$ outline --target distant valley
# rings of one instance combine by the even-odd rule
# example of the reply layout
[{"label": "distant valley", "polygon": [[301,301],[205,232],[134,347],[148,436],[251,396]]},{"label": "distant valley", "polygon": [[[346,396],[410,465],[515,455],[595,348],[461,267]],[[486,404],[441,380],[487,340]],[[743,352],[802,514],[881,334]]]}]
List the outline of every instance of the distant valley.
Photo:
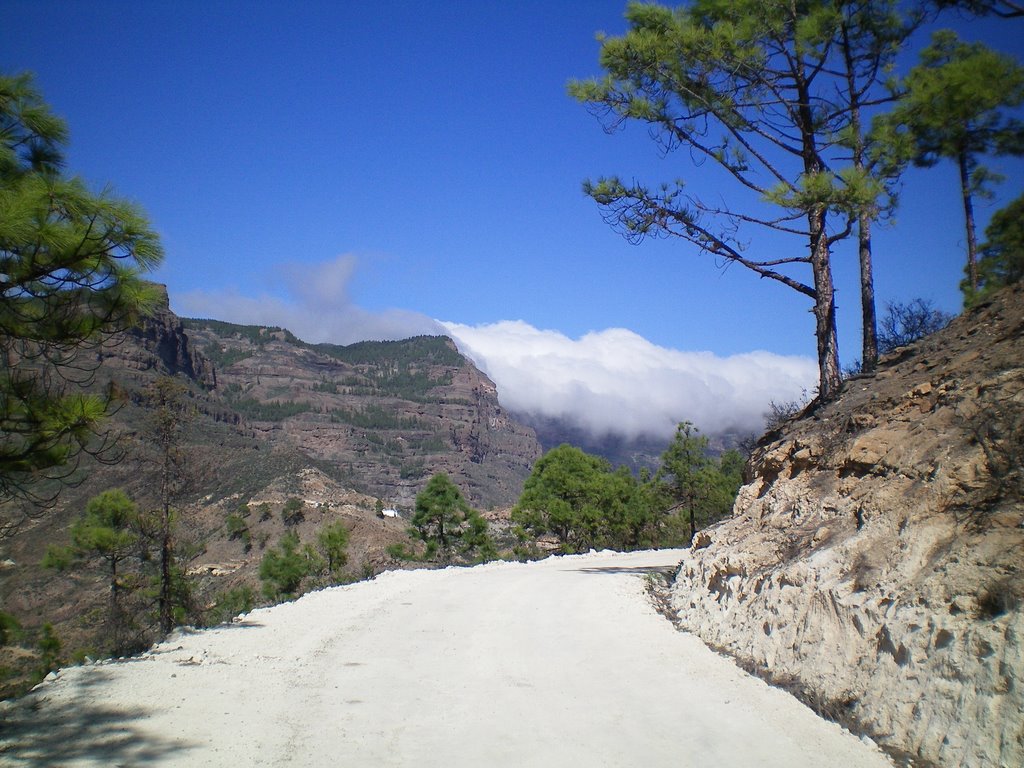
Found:
[{"label": "distant valley", "polygon": [[[656,471],[661,463],[661,457],[670,441],[670,437],[649,435],[629,436],[623,433],[610,432],[595,434],[591,429],[564,418],[556,418],[521,412],[513,412],[514,419],[533,429],[544,452],[565,443],[578,447],[588,453],[603,457],[616,467],[625,466],[635,473],[643,469]],[[709,452],[716,456],[725,450],[738,447],[745,441],[752,441],[756,436],[730,432],[717,435],[707,435]]]},{"label": "distant valley", "polygon": [[[180,386],[188,415],[180,444],[184,481],[173,502],[178,522],[177,544],[186,570],[195,580],[197,609],[208,613],[230,589],[258,589],[261,558],[290,532],[309,544],[327,526],[341,521],[349,533],[346,579],[362,578],[402,565],[387,554],[388,547],[407,540],[407,521],[417,494],[435,473],[448,473],[472,506],[485,512],[511,508],[542,449],[533,431],[515,420],[499,405],[495,385],[458,351],[450,338],[427,336],[392,342],[368,342],[345,346],[304,343],[283,328],[234,325],[214,320],[182,320],[165,303],[153,315],[81,362],[94,370],[93,389],[112,394],[117,405],[107,424],[115,448],[97,460],[85,455],[52,509],[4,510],[4,520],[20,522],[15,533],[0,541],[0,588],[8,597],[4,605],[30,633],[51,621],[68,652],[84,647],[103,612],[108,589],[95,568],[58,574],[41,566],[48,547],[67,543],[72,522],[80,517],[89,499],[106,490],[120,487],[144,510],[159,508],[159,474],[146,433],[152,429],[153,411],[147,400],[154,383],[171,378]],[[382,508],[398,508],[405,518],[382,518]],[[284,517],[288,501],[300,505],[297,514]]]},{"label": "distant valley", "polygon": [[[206,616],[217,616],[225,595],[238,590],[258,591],[260,561],[290,533],[305,545],[315,541],[324,527],[341,522],[349,532],[346,579],[357,579],[406,565],[388,552],[407,541],[407,525],[417,497],[433,474],[447,473],[470,502],[507,536],[507,517],[542,450],[568,442],[634,469],[655,466],[666,442],[597,437],[571,424],[509,413],[499,402],[496,386],[444,336],[424,336],[398,341],[338,345],[305,343],[284,328],[239,325],[208,319],[181,319],[165,302],[136,328],[114,338],[85,363],[95,368],[93,389],[112,394],[118,404],[107,424],[116,447],[98,461],[85,456],[53,509],[30,511],[14,535],[2,540],[0,586],[9,597],[4,606],[32,633],[51,621],[69,652],[88,643],[109,591],[95,568],[57,574],[41,565],[49,546],[67,544],[72,523],[80,517],[88,500],[109,489],[122,488],[144,511],[159,508],[159,476],[150,444],[153,410],[147,399],[155,382],[172,379],[181,387],[188,417],[181,437],[184,483],[172,502],[178,518],[177,544],[187,573],[194,578],[196,609]],[[381,517],[384,508],[398,509],[399,518]],[[288,503],[299,505],[298,514],[285,515]]]},{"label": "distant valley", "polygon": [[[421,485],[434,473],[446,472],[458,482],[473,504],[486,508],[512,504],[541,449],[532,431],[513,420],[499,405],[495,386],[444,337],[421,337],[395,342],[367,342],[346,346],[305,343],[283,328],[238,325],[212,320],[182,320],[165,307],[105,351],[99,375],[101,382],[114,382],[130,403],[116,418],[132,429],[139,392],[159,375],[175,375],[186,383],[198,415],[190,430],[197,444],[225,439],[215,434],[226,431],[232,435],[225,448],[240,441],[255,451],[299,455],[338,480],[394,506],[410,505]],[[234,465],[238,448],[232,446],[216,463]],[[242,479],[229,483],[237,491],[247,490]]]}]

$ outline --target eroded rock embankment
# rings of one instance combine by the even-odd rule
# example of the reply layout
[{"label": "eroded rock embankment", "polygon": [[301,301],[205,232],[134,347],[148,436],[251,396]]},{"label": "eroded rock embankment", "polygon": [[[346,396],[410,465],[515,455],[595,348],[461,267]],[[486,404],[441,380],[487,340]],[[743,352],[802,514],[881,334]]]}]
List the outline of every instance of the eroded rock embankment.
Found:
[{"label": "eroded rock embankment", "polygon": [[698,536],[672,587],[671,602],[682,626],[773,680],[798,688],[838,719],[857,724],[888,748],[926,765],[1024,766],[1024,386],[1024,289],[1018,287],[956,320],[947,329],[888,357],[874,375],[849,380],[838,400],[800,417],[760,446],[752,458],[750,482],[741,489],[732,518]]}]

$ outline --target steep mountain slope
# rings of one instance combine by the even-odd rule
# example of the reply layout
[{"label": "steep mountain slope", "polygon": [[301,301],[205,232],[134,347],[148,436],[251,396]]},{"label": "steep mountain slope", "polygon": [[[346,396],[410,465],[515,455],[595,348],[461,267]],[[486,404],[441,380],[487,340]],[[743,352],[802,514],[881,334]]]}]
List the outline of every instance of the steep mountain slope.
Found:
[{"label": "steep mountain slope", "polygon": [[955,320],[947,329],[890,355],[873,375],[848,380],[836,401],[804,414],[764,440],[751,459],[749,483],[741,489],[732,518],[700,534],[679,570],[670,596],[681,625],[770,678],[792,685],[840,718],[859,723],[882,743],[927,765],[1007,766],[1024,764],[1024,352],[1024,287],[1015,288]]},{"label": "steep mountain slope", "polygon": [[[395,342],[368,342],[346,346],[305,344],[285,329],[235,325],[212,320],[181,320],[165,305],[136,329],[113,340],[100,352],[97,387],[113,386],[127,403],[113,418],[113,427],[130,436],[143,425],[143,390],[159,376],[175,376],[186,388],[197,413],[188,435],[193,448],[211,444],[225,448],[203,465],[208,471],[235,464],[240,444],[252,451],[276,451],[323,470],[340,481],[393,505],[408,506],[432,473],[448,472],[472,503],[485,508],[512,504],[541,449],[532,431],[509,417],[498,403],[495,385],[458,352],[450,338],[422,337]],[[214,494],[224,488],[212,478],[198,482]]]},{"label": "steep mountain slope", "polygon": [[223,403],[239,414],[256,437],[275,444],[291,445],[310,456],[339,467],[356,486],[393,504],[409,506],[429,475],[447,471],[473,504],[487,507],[513,504],[540,449],[533,432],[510,418],[498,404],[496,386],[459,353],[450,338],[422,337],[394,342],[367,342],[346,346],[304,344],[285,330],[235,325],[215,321],[187,320],[184,326],[194,348],[216,366],[216,392]]},{"label": "steep mountain slope", "polygon": [[[0,539],[0,608],[15,615],[30,632],[51,620],[69,651],[87,640],[103,613],[107,591],[98,569],[61,575],[39,565],[49,544],[67,544],[70,526],[93,495],[111,488],[124,488],[143,510],[158,508],[157,472],[147,430],[153,414],[146,404],[146,389],[161,377],[172,376],[182,388],[191,413],[182,440],[186,482],[174,501],[179,521],[177,539],[188,569],[199,578],[197,599],[208,608],[219,594],[240,585],[259,589],[258,568],[265,551],[291,529],[310,544],[324,525],[341,520],[350,533],[348,573],[355,578],[395,566],[385,548],[405,539],[406,521],[377,516],[377,505],[409,511],[417,494],[435,472],[447,472],[473,505],[484,509],[512,505],[541,449],[532,432],[508,417],[498,403],[495,388],[446,338],[424,337],[398,342],[358,344],[346,347],[305,344],[283,329],[238,326],[212,321],[182,321],[165,305],[138,328],[110,341],[95,359],[95,387],[116,393],[123,403],[108,424],[120,438],[102,462],[85,458],[55,508],[28,517],[12,537]],[[303,501],[302,514],[285,525],[281,511],[290,497]],[[18,519],[17,507],[0,507],[2,520]]]}]

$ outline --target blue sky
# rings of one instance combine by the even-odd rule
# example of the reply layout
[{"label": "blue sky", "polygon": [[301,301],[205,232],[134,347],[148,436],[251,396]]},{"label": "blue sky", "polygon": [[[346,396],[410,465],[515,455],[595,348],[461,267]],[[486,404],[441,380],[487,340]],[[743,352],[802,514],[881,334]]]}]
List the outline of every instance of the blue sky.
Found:
[{"label": "blue sky", "polygon": [[[246,322],[278,322],[309,338],[338,341],[430,330],[435,319],[463,329],[463,343],[521,406],[546,385],[543,378],[501,380],[498,371],[509,368],[508,321],[517,321],[518,367],[541,367],[521,354],[522,343],[577,370],[580,354],[630,359],[623,350],[644,346],[652,355],[703,352],[724,363],[760,349],[779,357],[774,397],[788,399],[813,380],[813,329],[809,300],[736,267],[722,273],[712,260],[679,241],[652,241],[632,247],[607,227],[580,187],[583,178],[615,173],[652,182],[683,177],[709,194],[719,194],[713,174],[693,167],[684,153],[662,157],[641,127],[607,136],[595,118],[565,94],[566,81],[598,74],[596,31],[624,32],[623,0],[488,2],[111,2],[7,0],[0,7],[0,70],[34,70],[45,97],[72,129],[68,169],[142,204],[162,238],[168,256],[154,278],[168,285],[175,310]],[[964,239],[954,166],[908,173],[896,225],[876,233],[878,303],[925,296],[947,311],[958,310]],[[859,312],[854,251],[846,246],[836,254],[841,353],[846,363],[859,355]],[[1024,21],[957,23],[964,35],[1019,55]],[[979,203],[981,223],[1021,190],[1024,164],[994,162],[1007,177],[995,201]],[[689,372],[705,393],[742,390],[767,375],[756,367],[747,379]],[[665,391],[681,391],[679,408],[665,404],[660,423],[707,412],[676,380]]]}]

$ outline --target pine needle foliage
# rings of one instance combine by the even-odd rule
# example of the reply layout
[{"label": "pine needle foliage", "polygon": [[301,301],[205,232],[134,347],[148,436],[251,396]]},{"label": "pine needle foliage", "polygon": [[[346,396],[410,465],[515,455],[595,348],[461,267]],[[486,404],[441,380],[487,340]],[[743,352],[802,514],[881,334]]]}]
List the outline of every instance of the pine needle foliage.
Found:
[{"label": "pine needle foliage", "polygon": [[[54,485],[40,485],[39,479],[67,479],[75,470],[77,458],[85,452],[103,455],[109,444],[101,434],[101,423],[112,398],[84,392],[96,368],[95,355],[86,355],[148,311],[157,299],[156,288],[142,279],[142,273],[159,265],[163,255],[159,240],[138,206],[115,195],[108,189],[95,193],[80,179],[63,174],[67,127],[49,108],[28,73],[14,76],[0,75],[0,499],[42,504],[55,498]],[[0,534],[10,532],[10,518],[0,519]]]}]

